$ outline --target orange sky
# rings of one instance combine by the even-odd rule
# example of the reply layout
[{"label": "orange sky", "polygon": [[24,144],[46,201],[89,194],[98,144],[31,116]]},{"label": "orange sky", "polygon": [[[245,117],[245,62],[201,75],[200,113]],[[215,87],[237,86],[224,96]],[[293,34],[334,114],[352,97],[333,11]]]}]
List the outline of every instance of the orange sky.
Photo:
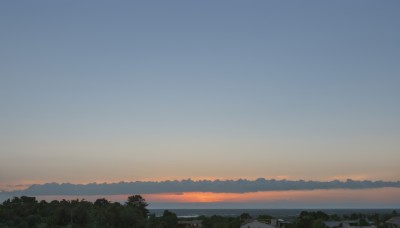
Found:
[{"label": "orange sky", "polygon": [[[256,207],[262,207],[266,208],[279,206],[286,207],[324,207],[323,205],[338,207],[362,207],[374,205],[377,207],[400,207],[400,188],[380,188],[378,189],[348,190],[349,189],[324,190],[285,191],[273,191],[245,193],[223,193],[201,192],[168,193],[156,194],[144,194],[143,196],[149,204],[150,208],[160,207],[156,205],[174,205],[178,204],[182,205],[186,204],[191,205],[198,203],[203,204],[223,205],[225,203],[232,203],[238,205],[259,205]],[[51,200],[56,199],[70,199],[83,198],[90,201],[104,197],[110,200],[124,202],[128,195],[98,196],[40,196],[39,199]]]},{"label": "orange sky", "polygon": [[167,193],[159,194],[148,194],[144,195],[149,201],[158,202],[169,202],[192,203],[197,203],[234,202],[267,202],[272,201],[287,200],[315,202],[327,200],[327,199],[337,201],[348,201],[346,200],[356,201],[360,200],[382,202],[391,202],[396,199],[400,199],[400,188],[382,188],[380,189],[356,190],[338,189],[340,190],[316,190],[294,191],[272,191],[243,193],[224,193],[202,192]]}]

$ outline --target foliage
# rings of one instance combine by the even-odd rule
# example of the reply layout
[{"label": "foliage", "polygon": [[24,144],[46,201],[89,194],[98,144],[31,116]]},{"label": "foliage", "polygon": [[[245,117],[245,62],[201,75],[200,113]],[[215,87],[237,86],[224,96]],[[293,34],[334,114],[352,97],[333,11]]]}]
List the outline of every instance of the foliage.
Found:
[{"label": "foliage", "polygon": [[198,218],[204,221],[202,225],[207,228],[235,228],[240,227],[241,224],[240,217],[226,217],[214,215],[215,216],[207,217],[202,216]]},{"label": "foliage", "polygon": [[30,197],[24,196],[6,200],[0,206],[0,227],[78,227],[147,227],[147,202],[139,195],[135,195],[128,198],[128,202],[124,205],[117,203],[112,203],[104,199],[97,199],[94,203],[83,200],[63,200],[59,201],[55,200],[50,202],[42,201],[38,202],[35,197]]},{"label": "foliage", "polygon": [[174,228],[178,227],[178,219],[175,213],[171,212],[167,210],[165,210],[161,218],[160,219],[160,227],[169,228]]},{"label": "foliage", "polygon": [[133,195],[128,197],[128,200],[126,204],[127,205],[130,207],[132,207],[138,209],[142,216],[147,217],[147,216],[149,212],[147,208],[146,208],[148,205],[145,200],[141,195]]},{"label": "foliage", "polygon": [[[59,201],[55,200],[50,202],[42,201],[38,202],[35,197],[22,196],[7,200],[0,204],[0,228],[5,227],[21,227],[25,228],[36,227],[42,228],[53,227],[69,227],[74,228],[89,227],[98,228],[107,227],[111,228],[116,227],[157,228],[180,228],[177,215],[166,209],[161,217],[157,217],[153,214],[148,215],[147,203],[143,197],[139,195],[133,195],[128,197],[127,202],[123,204],[116,202],[111,202],[103,198],[97,199],[94,203],[83,200],[63,200]],[[298,217],[293,219],[290,224],[285,224],[285,228],[325,228],[323,221],[358,220],[359,225],[364,226],[372,222],[379,228],[387,228],[385,221],[397,215],[396,211],[386,214],[364,214],[356,213],[340,216],[335,214],[329,215],[321,211],[302,211]],[[251,215],[247,213],[243,213],[236,217],[215,215],[210,217],[202,216],[193,219],[202,221],[203,228],[238,228],[245,222],[251,219]],[[256,218],[263,222],[270,222],[273,217],[268,215],[261,215]]]}]

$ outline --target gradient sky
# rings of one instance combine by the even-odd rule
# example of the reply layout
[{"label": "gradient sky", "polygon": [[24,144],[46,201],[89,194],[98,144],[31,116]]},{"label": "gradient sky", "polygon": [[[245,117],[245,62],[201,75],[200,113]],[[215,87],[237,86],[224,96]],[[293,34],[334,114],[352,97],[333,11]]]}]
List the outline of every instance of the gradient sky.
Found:
[{"label": "gradient sky", "polygon": [[347,179],[400,180],[400,1],[357,1],[82,1],[0,1],[0,187],[56,181],[78,183],[131,180],[255,178],[259,177],[316,180]]}]

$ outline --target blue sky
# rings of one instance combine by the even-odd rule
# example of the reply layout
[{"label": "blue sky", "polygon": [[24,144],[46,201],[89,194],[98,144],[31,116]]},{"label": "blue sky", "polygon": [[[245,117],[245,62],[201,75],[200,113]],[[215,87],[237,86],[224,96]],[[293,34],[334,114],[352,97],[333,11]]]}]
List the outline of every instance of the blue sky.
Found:
[{"label": "blue sky", "polygon": [[53,181],[81,183],[97,181],[150,180],[185,178],[238,178],[275,177],[324,180],[339,178],[398,180],[400,137],[400,58],[399,3],[395,1],[306,1],[302,2],[276,1],[160,1],[148,2],[112,1],[1,1],[0,6],[0,109],[0,183],[7,185]]}]

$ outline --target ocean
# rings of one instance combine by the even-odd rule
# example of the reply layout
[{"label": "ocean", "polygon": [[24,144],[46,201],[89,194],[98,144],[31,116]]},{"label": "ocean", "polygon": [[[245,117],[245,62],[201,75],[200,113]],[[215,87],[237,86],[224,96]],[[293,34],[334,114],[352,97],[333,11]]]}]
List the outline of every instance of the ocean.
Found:
[{"label": "ocean", "polygon": [[[250,214],[253,218],[262,215],[270,215],[277,218],[288,219],[297,217],[302,211],[322,211],[330,215],[332,214],[343,215],[349,215],[353,213],[370,214],[384,214],[391,213],[395,210],[400,213],[400,209],[166,209],[177,214],[178,217],[183,218],[191,218],[201,216],[207,216],[207,217],[215,215],[224,216],[230,216],[235,217],[241,215],[242,213],[246,213]],[[157,216],[162,216],[165,209],[150,209],[150,213],[153,213]]]}]

